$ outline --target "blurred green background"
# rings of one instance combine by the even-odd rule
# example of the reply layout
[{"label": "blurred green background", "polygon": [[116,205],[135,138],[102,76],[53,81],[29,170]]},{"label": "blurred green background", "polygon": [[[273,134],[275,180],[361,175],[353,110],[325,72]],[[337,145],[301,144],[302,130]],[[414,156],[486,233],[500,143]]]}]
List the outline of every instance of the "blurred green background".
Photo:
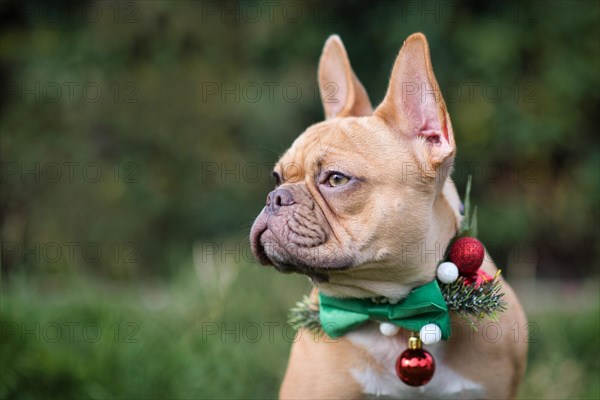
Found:
[{"label": "blurred green background", "polygon": [[598,2],[398,2],[297,2],[130,1],[60,2],[0,0],[1,164],[1,310],[0,398],[268,398],[276,396],[293,333],[285,325],[287,309],[311,287],[304,277],[280,275],[253,262],[246,236],[271,187],[270,167],[301,131],[323,118],[315,73],[324,41],[332,32],[341,35],[355,70],[376,105],[383,97],[393,61],[405,37],[420,30],[429,38],[434,69],[450,110],[458,147],[454,177],[461,193],[469,173],[474,177],[473,201],[479,206],[480,236],[522,299],[536,333],[530,337],[529,367],[520,398],[599,398],[600,346],[598,267],[600,259],[599,202],[600,7]]}]

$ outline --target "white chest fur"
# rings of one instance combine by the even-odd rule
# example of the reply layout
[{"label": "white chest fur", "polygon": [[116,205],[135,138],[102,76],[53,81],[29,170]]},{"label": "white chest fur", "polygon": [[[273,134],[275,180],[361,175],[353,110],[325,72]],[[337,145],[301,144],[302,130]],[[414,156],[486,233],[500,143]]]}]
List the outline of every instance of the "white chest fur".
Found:
[{"label": "white chest fur", "polygon": [[421,387],[411,387],[400,381],[395,372],[395,364],[398,357],[406,348],[406,343],[402,341],[400,336],[386,337],[380,333],[377,324],[371,324],[345,335],[354,344],[364,348],[382,368],[375,368],[368,365],[354,367],[351,372],[358,383],[363,387],[363,394],[380,397],[387,397],[403,399],[426,398],[472,398],[483,397],[484,393],[482,386],[458,374],[443,363],[444,346],[448,343],[442,342],[427,346],[427,350],[431,353],[436,361],[436,370],[431,382]]}]

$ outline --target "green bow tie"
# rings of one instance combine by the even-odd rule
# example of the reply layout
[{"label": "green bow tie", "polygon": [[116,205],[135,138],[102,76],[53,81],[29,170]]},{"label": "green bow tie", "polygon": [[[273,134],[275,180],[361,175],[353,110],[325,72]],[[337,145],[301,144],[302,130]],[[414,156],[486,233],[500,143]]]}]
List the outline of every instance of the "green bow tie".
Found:
[{"label": "green bow tie", "polygon": [[443,339],[447,340],[450,335],[450,321],[446,303],[436,280],[416,288],[402,301],[396,304],[382,303],[375,303],[368,299],[344,299],[332,297],[319,293],[320,307],[319,315],[322,328],[330,338],[339,337],[370,320],[389,322],[408,330],[418,332],[425,324],[434,323],[440,327]]}]

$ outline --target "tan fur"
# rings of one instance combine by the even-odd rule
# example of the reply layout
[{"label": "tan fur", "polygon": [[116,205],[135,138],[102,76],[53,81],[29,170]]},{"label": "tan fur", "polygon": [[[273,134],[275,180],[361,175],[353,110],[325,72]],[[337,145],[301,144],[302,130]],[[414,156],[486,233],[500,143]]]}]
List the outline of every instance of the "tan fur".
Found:
[{"label": "tan fur", "polygon": [[369,358],[367,353],[343,339],[335,340],[323,336],[317,337],[310,331],[302,330],[297,333],[296,341],[292,347],[287,371],[280,392],[280,398],[285,399],[303,398],[308,399],[358,399],[362,397],[360,385],[354,380],[347,366],[362,364]]},{"label": "tan fur", "polygon": [[[319,81],[323,97],[327,96],[326,85],[334,82],[339,88],[337,102],[323,104],[327,120],[307,129],[281,158],[274,169],[282,178],[280,189],[296,195],[295,202],[276,213],[265,209],[257,219],[252,233],[255,255],[264,246],[265,258],[306,260],[309,277],[312,272],[326,274],[326,279],[314,281],[318,289],[331,296],[360,298],[376,296],[401,299],[415,287],[435,279],[435,270],[448,242],[455,234],[460,222],[460,199],[454,184],[449,176],[456,148],[450,119],[431,66],[428,44],[423,34],[414,34],[407,39],[395,62],[387,94],[381,105],[373,112],[366,92],[353,71],[339,37],[333,36],[327,41],[319,64]],[[503,335],[494,342],[485,337],[486,329],[473,333],[466,328],[453,330],[453,336],[441,348],[438,362],[483,388],[485,398],[513,398],[524,371],[527,347],[522,337],[515,342],[510,326],[525,329],[526,319],[517,298],[508,284],[503,284],[509,309],[500,315],[498,326]],[[300,331],[298,340],[292,347],[288,369],[280,391],[281,398],[362,398],[364,389],[352,373],[369,365],[376,372],[385,373],[383,365],[365,348],[344,337],[333,342],[327,338],[316,339],[310,332]],[[416,83],[434,96],[429,132],[433,136],[417,136],[413,133],[422,128],[419,117],[405,104],[404,83]],[[339,171],[356,178],[353,185],[339,192],[322,187],[319,176],[328,170]],[[315,232],[315,225],[327,241],[318,241],[311,250],[297,244]],[[486,261],[482,269],[493,275],[497,270],[491,261]],[[326,261],[333,267],[318,267]],[[461,323],[455,315],[452,322]],[[291,245],[284,248],[280,242]],[[268,248],[269,241],[276,245]]]}]

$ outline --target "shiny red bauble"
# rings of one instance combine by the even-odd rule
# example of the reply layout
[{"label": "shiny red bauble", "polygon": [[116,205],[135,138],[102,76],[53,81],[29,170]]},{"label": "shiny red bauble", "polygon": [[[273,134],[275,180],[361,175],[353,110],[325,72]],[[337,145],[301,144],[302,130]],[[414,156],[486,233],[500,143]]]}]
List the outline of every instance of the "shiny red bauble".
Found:
[{"label": "shiny red bauble", "polygon": [[430,381],[435,371],[435,362],[431,354],[427,350],[421,349],[408,349],[404,351],[396,361],[396,372],[399,378],[406,384],[412,386],[420,386],[424,385]]},{"label": "shiny red bauble", "polygon": [[450,249],[449,258],[457,267],[461,276],[469,276],[476,272],[483,262],[485,254],[485,249],[482,243],[477,239],[470,237],[464,237],[455,241]]}]

